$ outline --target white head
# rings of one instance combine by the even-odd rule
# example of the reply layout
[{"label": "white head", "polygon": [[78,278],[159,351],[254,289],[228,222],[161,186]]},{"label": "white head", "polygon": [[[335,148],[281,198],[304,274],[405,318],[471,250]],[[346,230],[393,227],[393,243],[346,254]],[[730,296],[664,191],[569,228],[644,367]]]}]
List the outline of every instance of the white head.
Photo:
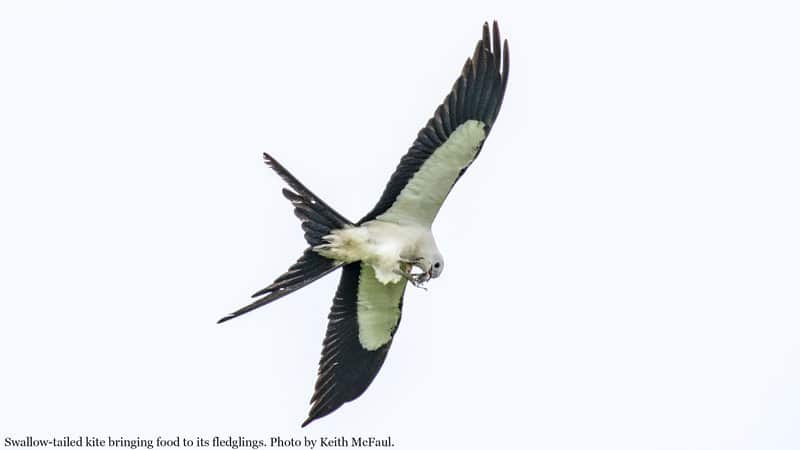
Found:
[{"label": "white head", "polygon": [[421,256],[421,267],[427,274],[430,279],[439,277],[444,269],[444,261],[443,257],[435,247],[432,247],[429,252],[424,252]]},{"label": "white head", "polygon": [[440,276],[444,269],[444,259],[439,250],[431,233],[429,231],[418,244],[415,250],[417,254],[415,259],[418,261],[415,265],[424,271],[428,279],[436,278]]}]

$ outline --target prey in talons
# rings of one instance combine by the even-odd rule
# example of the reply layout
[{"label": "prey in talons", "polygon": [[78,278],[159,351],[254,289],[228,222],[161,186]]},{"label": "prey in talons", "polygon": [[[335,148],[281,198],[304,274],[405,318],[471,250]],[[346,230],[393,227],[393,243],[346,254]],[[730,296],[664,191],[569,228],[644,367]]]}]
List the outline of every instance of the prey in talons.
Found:
[{"label": "prey in talons", "polygon": [[[410,282],[413,286],[427,291],[427,288],[423,285],[433,278],[432,273],[433,269],[433,265],[426,269],[424,263],[423,265],[424,258],[416,258],[412,259],[400,259],[400,269],[396,273]],[[413,268],[419,268],[422,272],[413,272]]]}]

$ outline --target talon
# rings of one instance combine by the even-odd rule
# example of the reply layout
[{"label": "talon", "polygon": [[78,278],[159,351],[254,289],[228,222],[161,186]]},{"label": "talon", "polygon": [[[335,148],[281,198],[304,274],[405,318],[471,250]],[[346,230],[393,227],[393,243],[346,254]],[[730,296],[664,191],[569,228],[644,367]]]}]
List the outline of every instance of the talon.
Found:
[{"label": "talon", "polygon": [[407,271],[399,270],[395,270],[394,273],[401,276],[413,284],[416,282],[415,277],[408,272]]},{"label": "talon", "polygon": [[428,273],[422,273],[413,276],[414,280],[413,278],[412,284],[416,287],[424,290],[427,291],[427,288],[423,285],[430,280],[430,277],[426,274]]},{"label": "talon", "polygon": [[[426,272],[422,264],[425,259],[421,257],[411,258],[406,258],[400,257],[398,261],[401,269],[394,272],[400,275],[413,285],[413,286],[428,291],[423,285],[431,279],[430,273]],[[414,267],[421,269],[423,273],[411,273]]]},{"label": "talon", "polygon": [[427,289],[424,285],[424,284],[427,280],[422,279],[421,277],[417,276],[410,280],[411,284],[415,287],[427,291]]},{"label": "talon", "polygon": [[395,273],[403,277],[415,287],[422,289],[426,291],[428,289],[422,285],[431,278],[425,273],[417,274],[412,274],[406,271],[396,270]]}]

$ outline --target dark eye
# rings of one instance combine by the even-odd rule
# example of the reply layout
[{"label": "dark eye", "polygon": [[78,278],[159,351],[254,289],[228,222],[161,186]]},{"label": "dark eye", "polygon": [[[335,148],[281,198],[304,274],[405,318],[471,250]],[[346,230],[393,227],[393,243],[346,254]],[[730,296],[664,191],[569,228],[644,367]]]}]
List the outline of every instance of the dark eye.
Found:
[{"label": "dark eye", "polygon": [[437,262],[434,264],[434,268],[436,269],[439,269],[441,265],[439,262]]}]

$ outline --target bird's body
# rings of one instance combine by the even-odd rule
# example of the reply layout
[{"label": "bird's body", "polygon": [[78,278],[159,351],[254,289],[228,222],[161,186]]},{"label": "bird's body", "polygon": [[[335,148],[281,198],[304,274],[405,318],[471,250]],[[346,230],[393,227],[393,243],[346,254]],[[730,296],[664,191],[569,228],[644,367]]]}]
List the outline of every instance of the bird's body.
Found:
[{"label": "bird's body", "polygon": [[283,297],[340,268],[342,275],[331,310],[310,413],[303,426],[338,409],[343,403],[353,400],[364,392],[382,366],[400,320],[404,293],[408,281],[417,286],[441,275],[445,264],[430,228],[443,203],[457,181],[478,156],[499,112],[508,78],[508,43],[501,48],[497,22],[490,34],[488,23],[484,25],[482,38],[452,89],[404,156],[375,207],[358,222],[352,223],[334,210],[301,183],[270,155],[264,154],[265,162],[281,176],[291,189],[283,189],[284,196],[291,201],[300,220],[309,246],[294,265],[270,285],[253,295],[257,300],[220,320],[224,322]]},{"label": "bird's body", "polygon": [[335,230],[324,238],[329,242],[313,249],[322,256],[347,263],[361,261],[371,266],[379,282],[385,284],[406,281],[401,272],[408,272],[407,262],[416,260],[431,261],[439,254],[431,229],[415,224],[400,224],[380,219],[375,219],[358,226]]}]

